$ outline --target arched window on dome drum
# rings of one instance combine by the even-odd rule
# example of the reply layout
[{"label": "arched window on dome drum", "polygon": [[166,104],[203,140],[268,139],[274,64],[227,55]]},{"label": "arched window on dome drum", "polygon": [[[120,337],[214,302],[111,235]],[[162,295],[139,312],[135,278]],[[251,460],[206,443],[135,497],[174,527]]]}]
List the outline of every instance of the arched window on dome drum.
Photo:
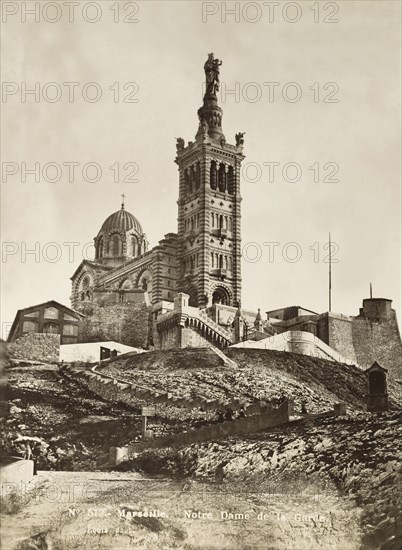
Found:
[{"label": "arched window on dome drum", "polygon": [[111,238],[109,242],[109,255],[112,256],[121,256],[122,254],[122,243],[121,238],[119,235],[115,234]]},{"label": "arched window on dome drum", "polygon": [[97,246],[96,257],[98,258],[102,258],[103,256],[104,241],[103,237],[100,237],[98,241]]},{"label": "arched window on dome drum", "polygon": [[133,235],[131,235],[129,239],[128,248],[128,255],[132,257],[136,257],[136,256],[141,254],[141,252],[137,237]]},{"label": "arched window on dome drum", "polygon": [[226,191],[226,172],[225,165],[222,163],[221,163],[219,168],[218,183],[219,191],[224,192]]},{"label": "arched window on dome drum", "polygon": [[210,172],[210,185],[211,189],[217,189],[217,166],[216,161],[212,161],[211,163]]},{"label": "arched window on dome drum", "polygon": [[227,184],[227,189],[229,194],[233,194],[235,189],[235,185],[234,170],[233,166],[229,166],[227,177],[228,185]]},{"label": "arched window on dome drum", "polygon": [[200,162],[197,162],[196,167],[196,188],[199,188],[201,181],[201,171]]}]

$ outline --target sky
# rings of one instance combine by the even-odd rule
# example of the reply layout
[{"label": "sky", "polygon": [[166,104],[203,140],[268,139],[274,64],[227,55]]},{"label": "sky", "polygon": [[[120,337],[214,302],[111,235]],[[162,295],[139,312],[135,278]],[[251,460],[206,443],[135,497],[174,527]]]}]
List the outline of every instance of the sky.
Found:
[{"label": "sky", "polygon": [[222,60],[219,102],[223,110],[223,131],[231,144],[237,131],[246,132],[241,186],[242,202],[242,306],[263,311],[296,304],[318,312],[328,311],[328,233],[333,240],[332,311],[357,316],[363,298],[369,297],[369,283],[373,284],[373,296],[390,298],[401,319],[400,134],[400,5],[399,1],[282,2],[276,7],[263,2],[209,2],[187,1],[108,2],[81,2],[72,16],[69,1],[61,8],[42,1],[36,15],[24,14],[21,2],[3,2],[2,49],[2,203],[1,234],[2,334],[5,338],[18,309],[53,299],[69,305],[70,277],[83,259],[93,257],[92,242],[107,216],[119,209],[123,192],[127,209],[138,218],[152,247],[167,233],[177,231],[178,169],[174,162],[176,137],[193,140],[197,129],[197,110],[202,104],[204,63],[210,51]]}]

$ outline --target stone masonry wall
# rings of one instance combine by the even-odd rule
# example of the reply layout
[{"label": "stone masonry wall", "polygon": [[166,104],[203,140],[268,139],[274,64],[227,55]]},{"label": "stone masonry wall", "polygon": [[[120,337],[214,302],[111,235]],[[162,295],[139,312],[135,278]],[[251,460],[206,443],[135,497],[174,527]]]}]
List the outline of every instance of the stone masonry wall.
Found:
[{"label": "stone masonry wall", "polygon": [[9,344],[9,350],[11,358],[16,359],[21,359],[44,362],[58,362],[59,358],[60,344],[60,335],[56,334],[28,333],[24,335],[20,338]]},{"label": "stone masonry wall", "polygon": [[192,347],[196,348],[205,347],[213,347],[213,345],[204,338],[196,331],[190,327],[182,328],[181,339],[181,348]]},{"label": "stone masonry wall", "polygon": [[159,334],[157,347],[160,349],[181,349],[190,347],[195,348],[214,347],[212,343],[211,343],[198,332],[191,327],[181,327],[177,325],[174,325],[168,329],[164,329],[162,333]]},{"label": "stone masonry wall", "polygon": [[352,318],[343,315],[333,314],[325,314],[318,319],[318,337],[339,353],[346,358],[356,361],[356,355],[354,347],[352,331]]},{"label": "stone masonry wall", "polygon": [[115,341],[127,345],[135,347],[147,348],[150,336],[149,317],[150,313],[149,308],[145,303],[123,303],[100,306],[98,304],[86,302],[80,306],[80,312],[84,314],[85,318],[82,325],[81,342],[110,341]]}]

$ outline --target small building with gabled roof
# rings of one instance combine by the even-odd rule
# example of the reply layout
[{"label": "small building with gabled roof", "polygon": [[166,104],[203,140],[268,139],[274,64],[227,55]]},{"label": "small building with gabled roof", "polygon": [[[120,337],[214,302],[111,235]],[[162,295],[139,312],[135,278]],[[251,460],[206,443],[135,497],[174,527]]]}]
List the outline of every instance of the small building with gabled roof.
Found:
[{"label": "small building with gabled roof", "polygon": [[47,334],[60,335],[60,344],[67,344],[77,343],[79,340],[81,325],[84,315],[54,300],[51,300],[46,302],[18,310],[10,330],[7,341],[11,343],[27,334]]}]

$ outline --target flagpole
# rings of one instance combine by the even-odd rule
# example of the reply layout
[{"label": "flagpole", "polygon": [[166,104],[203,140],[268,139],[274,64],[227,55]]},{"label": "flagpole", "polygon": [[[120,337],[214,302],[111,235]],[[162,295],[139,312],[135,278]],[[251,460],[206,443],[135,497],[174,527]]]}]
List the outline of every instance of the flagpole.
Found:
[{"label": "flagpole", "polygon": [[331,291],[332,293],[332,265],[331,246],[331,235],[329,232],[329,312],[331,312],[332,306]]}]

